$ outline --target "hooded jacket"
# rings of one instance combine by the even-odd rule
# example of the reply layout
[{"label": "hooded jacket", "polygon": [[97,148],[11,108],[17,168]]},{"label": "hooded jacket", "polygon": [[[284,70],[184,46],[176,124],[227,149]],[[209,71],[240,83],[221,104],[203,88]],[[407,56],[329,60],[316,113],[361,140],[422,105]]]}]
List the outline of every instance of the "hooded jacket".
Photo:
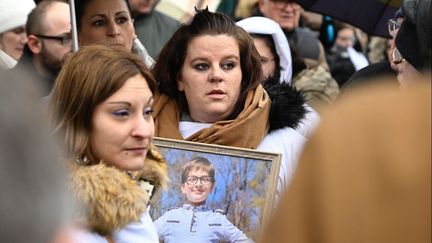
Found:
[{"label": "hooded jacket", "polygon": [[[278,23],[266,17],[254,16],[256,17],[250,17],[237,22],[237,25],[243,28],[249,33],[270,35],[273,39],[276,51],[279,58],[280,75],[279,82],[282,83],[291,83],[305,95],[306,101],[313,109],[318,110],[320,109],[322,105],[327,105],[334,101],[339,93],[339,88],[335,80],[331,76],[323,65],[318,65],[304,70],[297,74],[293,74],[293,64],[292,57],[288,40],[286,36]],[[299,83],[298,80],[303,78],[301,76],[311,72],[318,75],[310,75],[307,77],[308,81]],[[305,126],[303,129],[308,130],[308,134],[310,134],[310,130],[314,130]],[[307,108],[312,111],[308,114],[316,113],[310,107]],[[318,120],[318,118],[310,118],[307,120]],[[311,124],[312,128],[317,124]],[[318,114],[313,115],[318,117]]]},{"label": "hooded jacket", "polygon": [[94,165],[82,165],[73,160],[69,162],[71,174],[70,175],[70,181],[72,193],[78,205],[78,209],[76,213],[80,220],[80,224],[91,234],[97,234],[102,237],[120,238],[122,242],[126,240],[120,235],[122,230],[130,224],[138,222],[143,214],[147,214],[146,210],[151,197],[147,191],[141,186],[144,180],[155,186],[153,192],[156,192],[162,189],[166,189],[169,180],[168,176],[167,165],[161,154],[153,146],[148,155],[143,168],[139,171],[128,174],[115,168],[102,163]]},{"label": "hooded jacket", "polygon": [[279,57],[280,75],[279,83],[285,83],[283,82],[291,83],[292,75],[292,59],[290,47],[287,39],[284,33],[280,27],[278,23],[268,18],[262,17],[250,17],[237,22],[236,24],[244,29],[249,33],[258,34],[271,35],[275,45],[276,52]]}]

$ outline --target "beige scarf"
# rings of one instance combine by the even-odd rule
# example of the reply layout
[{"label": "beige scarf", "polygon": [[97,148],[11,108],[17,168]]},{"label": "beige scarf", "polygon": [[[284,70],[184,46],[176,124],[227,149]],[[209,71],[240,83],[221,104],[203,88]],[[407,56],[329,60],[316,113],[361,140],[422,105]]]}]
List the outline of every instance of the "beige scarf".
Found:
[{"label": "beige scarf", "polygon": [[233,120],[226,120],[217,122],[208,128],[202,129],[189,137],[185,139],[181,136],[179,129],[180,116],[181,111],[175,101],[164,95],[156,94],[155,97],[154,113],[155,127],[155,136],[167,138],[212,144],[217,144],[221,145],[255,149],[260,143],[268,131],[269,125],[269,114],[271,102],[267,94],[261,85],[255,89],[248,92],[243,111]]}]

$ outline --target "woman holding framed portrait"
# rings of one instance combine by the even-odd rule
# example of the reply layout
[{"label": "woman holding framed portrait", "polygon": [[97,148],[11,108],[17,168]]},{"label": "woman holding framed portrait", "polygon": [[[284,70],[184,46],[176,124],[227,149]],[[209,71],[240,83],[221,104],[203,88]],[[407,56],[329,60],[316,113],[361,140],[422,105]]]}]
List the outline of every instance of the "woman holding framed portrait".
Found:
[{"label": "woman holding framed portrait", "polygon": [[218,13],[212,13],[207,10],[199,10],[190,23],[179,28],[161,51],[155,66],[152,71],[159,84],[159,92],[155,96],[154,115],[155,121],[155,136],[188,141],[246,148],[282,154],[282,160],[278,182],[276,197],[282,192],[285,186],[289,181],[305,139],[296,129],[305,114],[304,100],[300,93],[294,89],[287,93],[282,93],[271,101],[267,93],[261,85],[262,75],[260,57],[249,34],[226,15]]}]

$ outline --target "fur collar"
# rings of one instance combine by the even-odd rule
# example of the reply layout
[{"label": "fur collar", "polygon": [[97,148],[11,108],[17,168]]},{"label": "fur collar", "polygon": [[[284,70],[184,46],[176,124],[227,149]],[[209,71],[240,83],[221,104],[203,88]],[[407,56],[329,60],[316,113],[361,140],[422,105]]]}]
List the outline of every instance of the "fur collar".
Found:
[{"label": "fur collar", "polygon": [[298,128],[299,125],[302,119],[304,119],[307,111],[305,104],[305,99],[300,91],[297,90],[294,86],[290,84],[285,82],[281,83],[275,78],[271,77],[264,81],[263,80],[263,85],[269,96],[272,102],[271,106],[269,119],[270,121],[270,128],[269,132],[286,127],[289,127],[294,129]]},{"label": "fur collar", "polygon": [[[71,169],[71,186],[72,192],[78,204],[78,215],[84,221],[84,225],[94,232],[104,235],[109,235],[114,231],[122,228],[131,222],[138,221],[140,217],[145,211],[150,200],[148,193],[139,186],[137,180],[133,180],[127,173],[101,163],[87,166],[79,164],[71,160],[69,164]],[[137,178],[142,178],[148,181],[151,181],[157,190],[161,188],[167,189],[168,177],[167,165],[161,154],[153,146],[150,151],[144,167],[141,171],[135,172],[133,176]]]}]

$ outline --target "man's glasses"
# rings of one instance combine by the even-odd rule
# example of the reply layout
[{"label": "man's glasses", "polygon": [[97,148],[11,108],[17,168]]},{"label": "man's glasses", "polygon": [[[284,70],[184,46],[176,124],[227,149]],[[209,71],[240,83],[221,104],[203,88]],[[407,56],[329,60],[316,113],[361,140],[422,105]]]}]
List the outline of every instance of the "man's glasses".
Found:
[{"label": "man's glasses", "polygon": [[388,25],[388,29],[389,33],[391,36],[395,36],[397,31],[400,27],[401,24],[396,21],[398,20],[394,19],[389,19],[387,23]]},{"label": "man's glasses", "polygon": [[198,181],[198,179],[203,186],[207,186],[211,184],[212,182],[212,180],[210,176],[203,176],[199,177],[195,176],[188,176],[186,180],[186,183],[189,185],[195,185]]},{"label": "man's glasses", "polygon": [[396,47],[392,53],[392,62],[397,65],[403,62],[404,60],[405,62],[405,57],[404,59],[400,52]]},{"label": "man's glasses", "polygon": [[270,0],[270,2],[271,2],[277,6],[282,7],[284,7],[288,5],[289,4],[295,8],[297,9],[299,8],[299,4],[298,6],[293,0]]},{"label": "man's glasses", "polygon": [[72,38],[70,34],[68,34],[60,36],[49,36],[47,35],[33,34],[37,37],[45,39],[50,39],[59,41],[62,45],[66,46],[71,44]]}]

